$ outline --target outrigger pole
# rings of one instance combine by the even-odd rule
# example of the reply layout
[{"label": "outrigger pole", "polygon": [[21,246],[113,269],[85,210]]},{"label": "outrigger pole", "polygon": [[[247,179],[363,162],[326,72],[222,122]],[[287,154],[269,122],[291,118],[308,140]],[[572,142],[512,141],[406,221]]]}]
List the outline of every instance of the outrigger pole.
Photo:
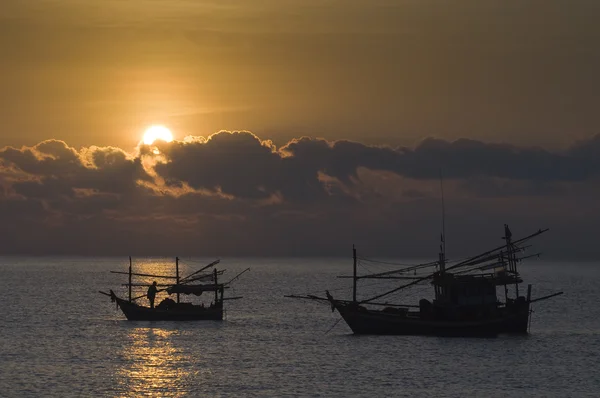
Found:
[{"label": "outrigger pole", "polygon": [[[416,269],[431,267],[439,265],[439,260],[428,263],[425,263],[396,270],[388,271],[383,272],[357,276],[356,279],[419,279],[416,277],[392,277],[391,275],[399,273],[404,273],[410,271],[416,271]],[[340,275],[342,276],[337,276],[337,278],[352,278],[353,276]]]},{"label": "outrigger pole", "polygon": [[[136,276],[151,277],[158,278],[171,279],[175,279],[175,276],[157,275],[152,274],[134,273],[132,272],[131,275]],[[119,274],[123,274],[128,275],[129,273],[130,272],[116,271],[109,271],[110,273]]]},{"label": "outrigger pole", "polygon": [[565,292],[559,292],[555,293],[545,296],[533,300],[529,300],[530,303],[534,303],[535,302],[544,300],[560,295],[561,295]]},{"label": "outrigger pole", "polygon": [[230,280],[223,285],[227,285],[231,283],[239,277],[246,272],[250,270],[250,268],[247,268],[241,272]]},{"label": "outrigger pole", "polygon": [[215,265],[219,263],[220,261],[221,260],[217,259],[199,270],[196,271],[189,275],[185,277],[181,280],[182,283],[186,283],[185,281],[189,279],[193,276]]},{"label": "outrigger pole", "polygon": [[[434,273],[415,280],[412,282],[404,285],[368,299],[360,302],[361,303],[368,303],[377,299],[388,295],[395,292],[414,285],[419,283],[425,280],[433,278]],[[468,259],[452,266],[446,269],[446,272],[456,268],[468,265],[472,262],[506,247],[503,245],[496,248]],[[541,229],[536,232],[518,240],[511,243],[514,245],[524,242],[536,236],[548,231],[550,229]]]},{"label": "outrigger pole", "polygon": [[[451,270],[463,266],[468,265],[473,261],[502,249],[505,248],[505,244],[494,249],[488,251],[479,255],[473,257],[467,260],[463,261],[448,268],[447,270]],[[550,230],[547,228],[545,229],[541,229],[536,232],[518,240],[511,243],[514,245],[524,242],[532,238]]]},{"label": "outrigger pole", "polygon": [[[284,295],[285,298],[291,298],[304,299],[318,301],[325,301],[330,302],[330,299],[316,296],[314,295],[308,295],[304,296],[296,295]],[[418,305],[392,304],[394,303],[368,303],[371,305],[377,306],[396,307],[419,308],[421,307]],[[352,303],[352,301],[344,300],[336,300],[334,301],[345,303]]]},{"label": "outrigger pole", "polygon": [[[220,260],[216,260],[199,270],[181,279],[179,277],[179,258],[176,256],[176,276],[156,275],[152,274],[134,273],[132,271],[132,259],[129,255],[129,263],[130,261],[128,272],[118,271],[110,271],[110,273],[121,274],[127,274],[130,282],[123,286],[128,286],[128,294],[129,302],[132,302],[142,298],[146,297],[146,294],[141,295],[136,297],[132,297],[132,286],[150,286],[146,284],[132,284],[132,276],[139,276],[170,279],[176,279],[176,284],[185,284],[191,282],[190,277],[197,274],[202,271],[215,265],[220,262]],[[161,292],[167,290],[167,288],[157,290],[157,292]],[[100,293],[109,296],[111,294],[100,291]],[[177,293],[177,303],[180,300],[179,293]],[[165,285],[158,285],[161,286],[174,286],[171,284],[167,284]]]}]

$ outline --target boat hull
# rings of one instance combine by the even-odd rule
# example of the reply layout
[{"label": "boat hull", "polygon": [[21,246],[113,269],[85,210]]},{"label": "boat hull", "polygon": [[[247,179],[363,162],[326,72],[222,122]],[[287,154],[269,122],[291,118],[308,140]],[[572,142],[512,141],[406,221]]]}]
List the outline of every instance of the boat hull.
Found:
[{"label": "boat hull", "polygon": [[373,310],[337,302],[334,306],[339,312],[354,334],[369,335],[428,335],[465,337],[470,336],[493,336],[506,333],[511,334],[527,334],[529,307],[524,305],[517,309],[501,312],[496,317],[474,320],[457,320],[427,319],[421,318],[418,314],[414,315],[387,313],[383,311]]},{"label": "boat hull", "polygon": [[221,302],[209,307],[204,307],[187,303],[175,305],[171,308],[165,309],[144,307],[119,298],[115,297],[118,306],[128,320],[139,321],[192,321],[211,320],[218,321],[223,320],[223,306]]}]

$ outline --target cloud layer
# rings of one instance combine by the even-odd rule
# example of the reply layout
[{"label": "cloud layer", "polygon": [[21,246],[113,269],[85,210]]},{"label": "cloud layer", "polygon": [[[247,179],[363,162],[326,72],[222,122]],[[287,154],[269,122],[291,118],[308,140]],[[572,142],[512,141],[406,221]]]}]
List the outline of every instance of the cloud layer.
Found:
[{"label": "cloud layer", "polygon": [[292,140],[281,148],[248,132],[222,132],[206,138],[198,137],[136,148],[134,154],[115,147],[86,147],[78,150],[59,140],[46,140],[32,147],[0,149],[0,253],[64,254],[255,255],[344,255],[352,243],[376,255],[435,256],[440,219],[439,178],[443,173],[446,194],[449,231],[456,256],[494,243],[503,223],[507,221],[524,232],[547,226],[558,230],[550,241],[556,256],[593,257],[600,254],[589,237],[600,217],[597,183],[600,171],[600,134],[559,152],[463,139],[452,142],[430,137],[413,148],[366,145],[345,140],[335,141],[305,137]]}]

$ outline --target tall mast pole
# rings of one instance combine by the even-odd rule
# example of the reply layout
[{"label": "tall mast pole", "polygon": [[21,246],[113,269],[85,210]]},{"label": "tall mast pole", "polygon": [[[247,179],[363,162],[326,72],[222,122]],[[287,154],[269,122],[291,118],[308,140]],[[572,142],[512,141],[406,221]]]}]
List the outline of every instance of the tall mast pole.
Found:
[{"label": "tall mast pole", "polygon": [[515,280],[515,288],[516,298],[520,297],[519,296],[519,292],[517,278],[517,269],[514,246],[511,239],[512,238],[512,234],[507,224],[505,224],[505,236],[507,253],[509,264],[509,268],[513,273]]},{"label": "tall mast pole", "polygon": [[[430,274],[406,284],[391,290],[373,297],[361,301],[361,303],[368,303],[385,296],[414,285],[423,281],[433,278],[436,274]],[[482,258],[506,247],[504,243],[503,245],[487,251],[476,256],[472,257],[450,266],[447,270],[451,270],[466,266],[468,264],[474,261]],[[548,231],[549,229],[540,230],[523,238],[521,238],[512,243],[513,246],[524,242],[532,238]]]},{"label": "tall mast pole", "polygon": [[443,181],[441,169],[440,170],[440,187],[441,191],[442,213],[442,227],[441,242],[440,264],[440,272],[443,273],[445,272],[445,256],[446,252],[445,233],[445,204],[444,200]]},{"label": "tall mast pole", "polygon": [[[505,281],[504,285],[505,299],[505,303],[508,302],[508,289]],[[503,266],[506,267],[506,263],[505,263],[503,254],[500,251],[500,261]],[[506,269],[505,267],[504,273],[506,273]],[[505,280],[506,282],[506,279]]]},{"label": "tall mast pole", "polygon": [[353,246],[353,302],[356,303],[357,301],[357,262],[356,249],[354,243]]},{"label": "tall mast pole", "polygon": [[217,277],[218,273],[216,267],[213,271],[215,287],[215,306],[216,306],[218,299],[218,282]]},{"label": "tall mast pole", "polygon": [[132,259],[130,255],[129,257],[129,262],[128,281],[128,296],[129,302],[132,302]]},{"label": "tall mast pole", "polygon": [[[178,286],[180,281],[179,268],[179,259],[180,258],[176,257],[176,283]],[[177,293],[177,303],[180,303],[180,293]]]}]

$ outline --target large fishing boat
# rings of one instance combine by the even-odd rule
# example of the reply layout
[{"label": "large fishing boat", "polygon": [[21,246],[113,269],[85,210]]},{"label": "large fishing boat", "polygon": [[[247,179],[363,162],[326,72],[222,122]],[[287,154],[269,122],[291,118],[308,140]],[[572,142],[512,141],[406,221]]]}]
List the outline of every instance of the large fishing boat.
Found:
[{"label": "large fishing boat", "polygon": [[[292,295],[288,297],[330,302],[332,311],[337,310],[355,334],[471,336],[491,336],[505,333],[514,334],[528,334],[531,312],[531,304],[562,294],[558,292],[534,299],[531,298],[532,284],[527,285],[526,297],[521,294],[519,286],[523,281],[516,266],[524,260],[540,254],[524,255],[524,249],[530,247],[527,242],[549,230],[544,229],[514,241],[509,226],[504,225],[504,244],[491,250],[452,264],[446,261],[443,234],[438,261],[383,272],[357,276],[357,259],[356,250],[353,246],[353,275],[348,277],[353,279],[352,300],[336,299],[326,290],[326,297]],[[388,296],[423,283],[433,284],[434,296],[433,302],[424,298],[416,305],[398,304],[382,301]],[[357,283],[365,279],[397,279],[410,281],[392,289],[365,299],[357,299]],[[436,268],[420,277],[414,274],[432,267]],[[503,288],[503,301],[498,297],[497,288]]]},{"label": "large fishing boat", "polygon": [[[230,287],[229,285],[250,268],[247,268],[229,281],[221,284],[217,278],[226,271],[214,268],[221,260],[216,260],[187,276],[180,279],[179,270],[179,258],[175,258],[175,276],[157,275],[132,272],[132,260],[130,256],[128,272],[118,271],[109,271],[116,274],[128,274],[129,280],[124,286],[128,286],[128,299],[119,298],[112,289],[107,293],[102,291],[98,292],[109,297],[114,301],[128,320],[163,321],[222,320],[224,311],[224,301],[229,300],[235,300],[243,297],[224,297],[224,291]],[[176,301],[168,297],[164,299],[155,307],[138,304],[136,301],[147,297],[147,293],[133,298],[131,288],[136,287],[148,288],[152,285],[148,283],[135,283],[131,280],[134,276],[148,278],[174,280],[174,283],[168,283],[154,284],[158,292],[166,291],[169,295],[176,294]],[[214,300],[206,306],[204,303],[196,304],[181,301],[181,294],[199,296],[206,292],[214,294]]]}]

